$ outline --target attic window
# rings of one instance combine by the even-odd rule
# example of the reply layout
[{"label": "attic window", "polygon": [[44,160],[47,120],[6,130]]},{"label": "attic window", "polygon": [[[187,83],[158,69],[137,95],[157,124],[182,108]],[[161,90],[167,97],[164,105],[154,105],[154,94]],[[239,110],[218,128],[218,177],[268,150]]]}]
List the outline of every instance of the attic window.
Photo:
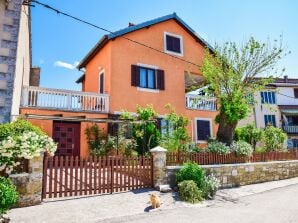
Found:
[{"label": "attic window", "polygon": [[167,53],[176,55],[181,56],[183,56],[183,40],[182,36],[181,36],[174,34],[165,32],[164,35],[164,51]]}]

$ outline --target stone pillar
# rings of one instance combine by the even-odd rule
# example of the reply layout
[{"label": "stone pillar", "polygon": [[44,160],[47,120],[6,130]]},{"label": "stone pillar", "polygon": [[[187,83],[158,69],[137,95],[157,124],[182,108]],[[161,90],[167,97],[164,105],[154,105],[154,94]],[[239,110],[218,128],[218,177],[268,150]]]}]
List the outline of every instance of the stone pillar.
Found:
[{"label": "stone pillar", "polygon": [[152,169],[153,167],[153,182],[154,188],[158,189],[159,190],[160,189],[160,185],[164,185],[167,184],[166,169],[166,154],[167,150],[159,146],[156,147],[150,150],[151,154],[152,154],[153,164]]},{"label": "stone pillar", "polygon": [[42,156],[36,157],[32,158],[34,159],[29,160],[29,173],[13,174],[9,176],[12,181],[16,186],[20,196],[19,200],[17,204],[17,207],[22,207],[36,205],[41,203],[42,199],[42,192],[43,170],[43,154],[40,155]]}]

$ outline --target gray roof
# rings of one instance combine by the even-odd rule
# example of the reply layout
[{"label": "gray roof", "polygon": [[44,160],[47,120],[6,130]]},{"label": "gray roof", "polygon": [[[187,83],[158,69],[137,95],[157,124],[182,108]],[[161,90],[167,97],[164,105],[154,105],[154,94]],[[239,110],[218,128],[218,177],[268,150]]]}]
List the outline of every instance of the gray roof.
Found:
[{"label": "gray roof", "polygon": [[179,17],[175,13],[157,18],[143,23],[128,27],[112,33],[107,35],[104,35],[99,41],[90,51],[83,59],[78,66],[78,69],[84,68],[86,65],[101,48],[110,40],[126,34],[146,27],[159,23],[172,19],[176,20],[179,24],[195,38],[202,44],[207,47],[213,52],[214,52],[214,50],[212,46],[200,36],[189,26]]}]

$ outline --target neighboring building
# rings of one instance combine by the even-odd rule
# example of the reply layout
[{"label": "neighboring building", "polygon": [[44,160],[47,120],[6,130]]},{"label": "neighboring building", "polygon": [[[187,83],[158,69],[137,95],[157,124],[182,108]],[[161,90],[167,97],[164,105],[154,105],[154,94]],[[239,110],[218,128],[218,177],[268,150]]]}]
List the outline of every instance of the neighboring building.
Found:
[{"label": "neighboring building", "polygon": [[[103,37],[80,63],[78,67],[85,70],[85,74],[78,79],[77,83],[82,83],[82,92],[31,87],[24,88],[22,113],[36,124],[40,126],[59,143],[58,154],[65,155],[79,155],[84,156],[88,154],[88,150],[84,132],[87,125],[93,122],[103,122],[107,119],[114,118],[124,110],[135,113],[137,105],[144,106],[151,104],[160,116],[162,126],[167,124],[162,119],[167,112],[165,105],[169,103],[175,108],[176,112],[189,118],[191,122],[187,129],[196,143],[205,143],[208,138],[214,136],[217,130],[217,126],[213,121],[216,115],[216,101],[212,98],[194,94],[185,93],[192,81],[198,84],[202,79],[198,65],[202,65],[204,53],[207,47],[212,52],[211,47],[174,13],[169,15],[136,25],[131,24],[126,28]],[[143,43],[165,53],[160,53],[129,40],[128,39]],[[109,125],[102,123],[102,127],[109,131]],[[179,60],[168,55],[173,55],[184,60]],[[70,141],[76,137],[76,142]]]},{"label": "neighboring building", "polygon": [[280,78],[276,79],[274,83],[269,84],[264,90],[254,95],[256,103],[250,116],[244,120],[241,121],[239,125],[243,125],[254,122],[257,128],[265,128],[266,125],[270,124],[279,128],[282,128],[288,135],[288,147],[298,147],[298,79],[292,79],[285,76],[284,78]]},{"label": "neighboring building", "polygon": [[22,6],[23,0],[0,0],[0,123],[7,122],[17,117],[19,113],[22,85],[29,85],[29,81],[31,62],[30,24],[30,9],[28,4]]}]

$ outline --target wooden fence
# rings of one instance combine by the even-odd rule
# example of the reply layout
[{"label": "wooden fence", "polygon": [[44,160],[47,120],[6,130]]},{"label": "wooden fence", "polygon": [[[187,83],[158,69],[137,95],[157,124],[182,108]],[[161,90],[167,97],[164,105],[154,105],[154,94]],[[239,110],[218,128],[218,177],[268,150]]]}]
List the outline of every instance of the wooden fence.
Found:
[{"label": "wooden fence", "polygon": [[53,157],[45,156],[44,162],[43,185],[43,198],[50,198],[99,194],[118,192],[142,188],[151,187],[152,185],[152,161],[151,157],[124,157],[120,156],[106,157],[91,157],[85,158],[70,156],[57,156]]},{"label": "wooden fence", "polygon": [[264,162],[271,161],[294,160],[298,160],[298,149],[293,149],[283,152],[275,152],[253,153],[252,157],[247,157],[237,156],[235,152],[223,155],[207,152],[194,153],[176,152],[171,152],[167,153],[167,165],[180,165],[188,161],[192,161],[201,165],[222,164],[244,163],[245,162]]}]

